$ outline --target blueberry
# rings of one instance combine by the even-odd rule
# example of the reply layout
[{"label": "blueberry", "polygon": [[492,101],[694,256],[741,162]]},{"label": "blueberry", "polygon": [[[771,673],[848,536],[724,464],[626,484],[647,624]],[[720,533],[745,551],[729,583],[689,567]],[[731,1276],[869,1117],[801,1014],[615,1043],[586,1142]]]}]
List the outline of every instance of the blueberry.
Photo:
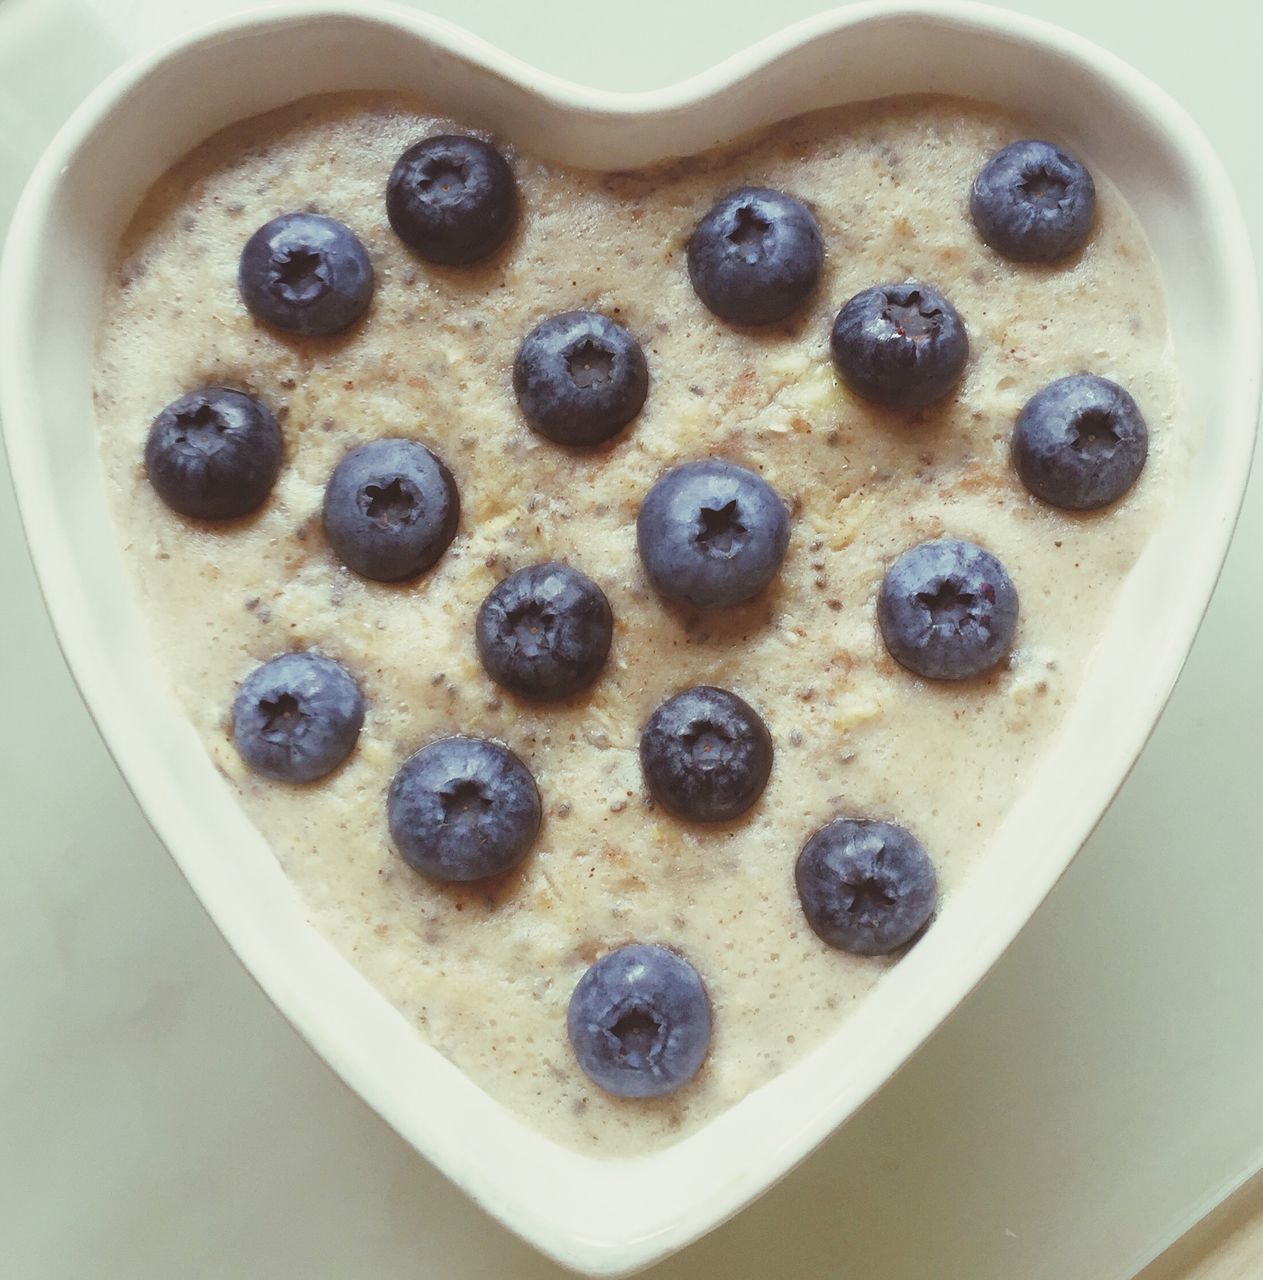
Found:
[{"label": "blueberry", "polygon": [[260,402],[238,391],[210,385],[182,396],[167,405],[153,421],[144,453],[148,479],[161,499],[176,512],[189,517],[211,520],[233,519],[255,511],[269,495],[279,471],[283,446],[281,430],[273,414]]},{"label": "blueberry", "polygon": [[985,243],[1012,260],[1048,262],[1063,258],[1081,247],[1091,231],[1095,208],[1095,187],[1091,175],[1077,158],[1045,141],[1023,140],[1009,144],[990,158],[974,180],[970,201],[970,214]]},{"label": "blueberry", "polygon": [[238,750],[250,769],[269,778],[290,783],[308,783],[324,776],[341,764],[353,750],[364,720],[364,698],[352,677],[334,660],[306,651],[285,653],[256,668],[241,684],[233,704],[233,737]]},{"label": "blueberry", "polygon": [[521,696],[540,699],[563,699],[591,684],[606,661],[612,637],[612,613],[606,596],[594,582],[573,568],[557,563],[543,563],[517,571],[500,582],[484,600],[476,620],[476,642],[482,664],[492,679]]},{"label": "blueberry", "polygon": [[539,323],[523,340],[514,363],[513,384],[519,405],[531,428],[547,438],[565,445],[593,445],[610,439],[640,413],[648,391],[648,371],[641,346],[626,329],[599,313],[575,311],[555,315]]},{"label": "blueberry", "polygon": [[343,332],[364,313],[371,299],[374,281],[372,266],[361,242],[346,226],[332,219],[311,213],[300,212],[283,215],[265,224],[250,237],[241,255],[238,277],[239,292],[247,308],[262,324],[308,337],[323,337]]},{"label": "blueberry", "polygon": [[911,282],[874,286],[852,297],[839,312],[832,329],[831,348],[834,362],[845,383],[860,397],[892,408],[919,409],[945,396],[957,383],[968,359],[969,345],[964,323],[951,303],[937,290],[927,284]]},{"label": "blueberry", "polygon": [[569,1039],[581,1070],[600,1088],[619,1097],[637,1098],[660,1097],[677,1091],[697,1074],[706,1056],[711,1039],[712,1017],[710,1002],[700,976],[690,963],[674,952],[657,945],[631,944],[604,955],[587,970],[571,994],[567,1023]]},{"label": "blueberry", "polygon": [[1144,467],[1148,449],[1148,431],[1143,415],[1127,390],[1103,377],[1083,374],[1060,378],[1036,393],[1021,410],[1012,438],[1012,456],[1019,476],[1029,491],[1054,506],[1074,510],[1096,509],[1114,502],[1132,487]]},{"label": "blueberry", "polygon": [[502,245],[512,229],[516,217],[517,197],[513,173],[503,156],[492,145],[473,136],[441,135],[424,140],[407,149],[395,164],[387,183],[386,204],[388,219],[396,234],[421,256],[436,264],[465,265],[487,256]]},{"label": "blueberry", "polygon": [[748,703],[729,691],[709,686],[695,686],[671,698],[658,707],[646,724],[640,740],[640,758],[646,782],[655,800],[679,819],[707,822],[732,820],[750,808],[764,791],[773,763],[773,742],[764,721]]},{"label": "blueberry", "polygon": [[786,509],[773,488],[757,474],[722,459],[709,459],[677,465],[658,480],[642,502],[637,523],[638,550],[650,581],[662,595],[703,608],[720,608],[748,601],[760,592],[778,572],[788,547],[789,525]]},{"label": "blueberry", "polygon": [[323,523],[328,542],[339,559],[358,575],[380,581],[396,581],[414,577],[432,566],[455,536],[459,515],[459,497],[454,479],[442,461],[420,442],[403,439],[380,439],[353,449],[338,463],[327,484],[323,506]]},{"label": "blueberry", "polygon": [[882,637],[891,656],[908,669],[924,677],[945,680],[969,679],[990,669],[1006,656],[1013,642],[1018,618],[1018,595],[1008,572],[996,557],[969,541],[945,538],[919,544],[902,554],[887,570],[880,589],[877,614]]},{"label": "blueberry", "polygon": [[934,867],[921,844],[905,828],[889,822],[840,818],[819,829],[805,844],[796,863],[795,880],[804,915],[813,931],[830,946],[860,955],[885,955],[914,938],[929,919],[936,905],[937,885]]},{"label": "blueberry", "polygon": [[801,201],[774,190],[747,187],[732,192],[716,202],[694,229],[687,248],[688,271],[695,291],[703,303],[720,318],[734,324],[759,325],[781,321],[801,307],[820,280],[825,246],[814,216]]},{"label": "blueberry", "polygon": [[477,880],[506,871],[526,857],[541,823],[541,804],[536,784],[526,766],[508,748],[484,739],[454,736],[440,739],[418,750],[401,766],[390,786],[387,805],[390,834],[400,855],[409,866],[430,879],[447,882]]}]

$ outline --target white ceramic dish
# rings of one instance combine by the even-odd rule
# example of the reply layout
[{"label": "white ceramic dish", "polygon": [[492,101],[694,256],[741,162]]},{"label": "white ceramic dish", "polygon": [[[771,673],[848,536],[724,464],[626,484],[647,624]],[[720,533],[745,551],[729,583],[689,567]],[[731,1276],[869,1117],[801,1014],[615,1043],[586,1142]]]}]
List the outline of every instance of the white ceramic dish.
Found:
[{"label": "white ceramic dish", "polygon": [[[84,103],[41,160],[15,215],[0,277],[0,405],[13,474],[38,573],[66,656],[102,732],[146,813],[243,962],[314,1048],[426,1156],[508,1226],[568,1266],[600,1275],[630,1272],[699,1236],[766,1189],[878,1088],[983,975],[1068,865],[1144,743],[1188,651],[1226,549],[1247,477],[1259,395],[1260,333],[1254,297],[1236,286],[1254,276],[1245,229],[1229,183],[1201,135],[1174,102],[1112,56],[1044,24],[967,3],[863,4],[801,23],[679,86],[638,96],[593,92],[538,73],[452,26],[414,13],[348,0],[346,7],[300,3],[222,22],[118,72]],[[960,894],[872,997],[817,1051],[694,1136],[652,1157],[601,1163],[562,1148],[521,1125],[425,1043],[305,922],[295,893],[151,670],[140,616],[110,524],[97,456],[89,390],[92,338],[103,275],[120,231],[149,184],[180,155],[222,125],[313,92],[355,88],[421,89],[453,113],[557,159],[616,168],[695,151],[751,128],[820,106],[910,91],[951,92],[998,102],[1034,116],[1112,176],[1140,214],[1163,268],[1186,399],[1205,432],[1182,502],[1129,577],[1078,700],[1050,757]]]}]

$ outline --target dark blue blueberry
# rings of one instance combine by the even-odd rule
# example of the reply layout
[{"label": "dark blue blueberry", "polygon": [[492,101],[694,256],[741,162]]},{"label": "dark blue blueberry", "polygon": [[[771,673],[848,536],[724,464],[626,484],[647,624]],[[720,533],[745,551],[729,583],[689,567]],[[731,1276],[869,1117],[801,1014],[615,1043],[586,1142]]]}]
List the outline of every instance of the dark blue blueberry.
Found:
[{"label": "dark blue blueberry", "polygon": [[651,584],[663,595],[702,608],[719,608],[741,603],[755,597],[777,574],[788,547],[789,525],[786,508],[768,482],[749,470],[718,458],[680,464],[659,479],[642,502],[637,523],[638,550]]},{"label": "dark blue blueberry", "polygon": [[606,596],[594,582],[573,568],[557,563],[543,563],[520,570],[503,579],[484,600],[476,620],[476,644],[483,665],[491,679],[521,696],[540,699],[563,699],[590,685],[606,662],[612,635],[612,613]]},{"label": "dark blue blueberry", "polygon": [[153,421],[145,447],[145,462],[149,481],[164,503],[184,516],[210,520],[222,520],[243,516],[257,509],[268,496],[279,471],[283,444],[281,431],[275,417],[262,403],[240,392],[211,385],[185,395],[168,404]]},{"label": "dark blue blueberry", "polygon": [[541,802],[534,780],[525,765],[508,748],[484,739],[456,736],[440,739],[417,751],[399,769],[388,792],[388,818],[391,837],[401,857],[413,869],[430,879],[447,882],[476,880],[504,872],[521,861],[529,851],[541,824]]},{"label": "dark blue blueberry", "polygon": [[1047,262],[1063,258],[1081,247],[1090,233],[1095,211],[1095,187],[1091,175],[1077,158],[1045,141],[1023,140],[1009,144],[991,157],[973,182],[970,203],[971,216],[984,241],[1010,260]]},{"label": "dark blue blueberry", "polygon": [[820,829],[807,841],[796,863],[795,879],[804,915],[813,931],[830,946],[860,955],[884,955],[904,945],[919,933],[935,909],[938,885],[934,868],[923,847],[905,828],[888,822],[839,818]]},{"label": "dark blue blueberry", "polygon": [[305,783],[321,778],[341,764],[354,749],[364,718],[364,699],[356,683],[336,661],[311,652],[292,652],[278,656],[256,669],[241,683],[233,705],[233,737],[238,750],[251,769],[267,777],[284,782]]},{"label": "dark blue blueberry", "polygon": [[711,1006],[702,980],[691,964],[676,953],[656,945],[632,944],[606,954],[589,968],[574,989],[568,1009],[568,1035],[580,1069],[600,1088],[619,1097],[637,1098],[660,1097],[677,1091],[697,1074],[708,1052],[712,1025]]},{"label": "dark blue blueberry", "polygon": [[387,183],[386,208],[391,227],[404,242],[430,262],[447,265],[465,265],[491,254],[506,240],[516,219],[517,197],[513,173],[503,156],[492,145],[473,136],[441,135],[421,141],[405,151],[395,165]]},{"label": "dark blue blueberry", "polygon": [[937,290],[923,283],[894,283],[871,287],[850,299],[836,317],[831,336],[832,358],[842,378],[855,393],[878,404],[901,409],[919,409],[947,395],[960,379],[970,352],[965,325],[951,303]]},{"label": "dark blue blueberry", "polygon": [[914,673],[933,679],[954,680],[970,678],[991,669],[1009,653],[1017,629],[1018,595],[1008,572],[996,557],[971,542],[950,537],[922,543],[903,553],[887,570],[878,596],[878,623],[887,649],[896,660]]},{"label": "dark blue blueberry", "polygon": [[583,311],[560,313],[541,322],[523,340],[514,363],[513,384],[519,405],[531,428],[547,438],[565,445],[593,445],[612,438],[640,412],[648,391],[648,371],[641,346],[626,329],[601,314]]},{"label": "dark blue blueberry", "polygon": [[373,269],[361,241],[345,226],[332,219],[311,213],[300,212],[280,216],[257,230],[247,242],[240,259],[238,285],[244,304],[257,320],[271,327],[309,337],[332,336],[348,328],[366,311],[373,293]]},{"label": "dark blue blueberry", "polygon": [[1093,510],[1114,502],[1132,487],[1146,463],[1149,430],[1132,396],[1118,384],[1102,377],[1084,374],[1064,377],[1039,390],[1021,410],[1012,438],[1012,457],[1021,480],[1034,495],[1057,507],[1074,510]]},{"label": "dark blue blueberry", "polygon": [[640,758],[646,782],[655,800],[679,819],[708,822],[730,820],[747,811],[763,793],[773,762],[773,742],[764,721],[748,703],[729,691],[709,686],[696,686],[678,694],[660,705],[646,724],[640,740]]},{"label": "dark blue blueberry", "polygon": [[824,243],[814,216],[801,201],[777,191],[761,188],[742,188],[721,198],[698,223],[687,246],[689,276],[700,300],[721,319],[734,324],[759,325],[781,321],[800,308],[816,287],[823,267]]},{"label": "dark blue blueberry", "polygon": [[330,546],[341,561],[360,576],[380,581],[396,581],[414,577],[432,566],[454,538],[459,518],[459,496],[453,477],[442,461],[420,442],[403,439],[382,439],[365,444],[349,452],[336,467],[327,485],[323,505],[323,524]]}]

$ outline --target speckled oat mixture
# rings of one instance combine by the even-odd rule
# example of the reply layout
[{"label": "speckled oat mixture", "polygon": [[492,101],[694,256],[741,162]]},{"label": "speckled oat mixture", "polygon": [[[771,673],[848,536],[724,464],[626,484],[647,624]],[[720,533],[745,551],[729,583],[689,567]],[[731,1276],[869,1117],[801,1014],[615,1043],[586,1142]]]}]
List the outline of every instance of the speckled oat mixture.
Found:
[{"label": "speckled oat mixture", "polygon": [[[104,302],[95,384],[102,453],[117,522],[161,664],[213,757],[299,889],[312,920],[433,1044],[496,1097],[560,1141],[608,1155],[646,1151],[692,1130],[780,1071],[829,1033],[893,962],[830,951],[804,925],[793,886],[793,862],[807,835],[838,814],[888,817],[910,827],[933,856],[949,903],[1061,721],[1118,585],[1168,504],[1187,457],[1157,269],[1133,215],[1098,171],[1098,226],[1085,252],[1059,268],[1013,266],[981,245],[967,217],[968,182],[995,147],[1038,132],[995,109],[948,99],[904,99],[813,115],[705,157],[629,175],[567,171],[510,150],[525,212],[509,248],[476,269],[432,268],[411,257],[386,224],[382,190],[394,160],[409,142],[455,126],[412,101],[347,95],[308,101],[212,138],[157,184],[128,233]],[[792,544],[781,577],[751,606],[704,616],[666,605],[648,589],[635,551],[635,512],[650,484],[670,464],[713,453],[759,470],[792,506]],[[493,883],[440,887],[414,876],[389,848],[383,794],[398,764],[423,742],[452,730],[501,737],[535,772],[546,814],[535,850],[519,870]],[[607,1098],[578,1071],[565,1037],[565,1008],[574,984],[594,957],[633,939],[679,948],[705,977],[717,1014],[708,1065],[682,1093],[653,1103]],[[979,541],[1006,561],[1022,597],[1018,647],[1006,670],[960,687],[927,683],[894,666],[876,635],[873,604],[883,568],[903,548],[945,532]],[[336,564],[323,539],[318,512],[327,475],[350,445],[381,436],[416,436],[435,448],[455,472],[464,505],[459,536],[430,574],[400,587],[363,581]],[[720,193],[751,182],[785,188],[813,206],[828,245],[823,287],[796,324],[769,332],[738,331],[714,319],[693,296],[681,255],[690,228]],[[604,587],[617,619],[610,665],[589,694],[559,706],[521,703],[489,682],[474,653],[473,619],[484,594],[509,571],[549,557],[571,561]],[[218,529],[175,518],[146,484],[140,455],[151,417],[174,396],[208,381],[248,389],[280,413],[287,460],[273,495],[258,516]],[[1008,467],[1007,438],[1020,405],[1050,379],[1086,369],[1128,386],[1150,422],[1152,454],[1140,484],[1118,508],[1085,518],[1059,513],[1028,497]],[[645,412],[612,446],[569,452],[533,435],[518,417],[509,375],[519,338],[547,313],[596,308],[623,322],[644,344],[653,380]],[[766,718],[778,752],[768,790],[748,817],[717,829],[685,826],[650,806],[635,755],[640,725],[666,696],[699,681],[731,687]],[[836,383],[827,354],[829,324],[842,301],[871,283],[917,277],[943,288],[969,325],[973,356],[957,393],[911,419],[860,403]],[[342,770],[309,788],[278,785],[249,774],[229,740],[229,708],[237,681],[277,651],[311,646],[338,658],[360,682],[370,706],[358,749]],[[235,294],[236,261],[245,238],[267,218],[306,207],[345,221],[369,248],[378,288],[366,321],[339,340],[291,340],[255,325]]]}]

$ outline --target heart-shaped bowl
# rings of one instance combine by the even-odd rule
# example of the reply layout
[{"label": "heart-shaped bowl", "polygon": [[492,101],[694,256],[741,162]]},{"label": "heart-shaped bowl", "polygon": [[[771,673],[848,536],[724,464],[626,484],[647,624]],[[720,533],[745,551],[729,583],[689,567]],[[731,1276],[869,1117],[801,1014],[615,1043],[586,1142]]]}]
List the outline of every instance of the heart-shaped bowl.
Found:
[{"label": "heart-shaped bowl", "polygon": [[[44,155],[17,209],[0,276],[0,409],[27,537],[62,647],[97,724],[145,812],[243,963],[314,1048],[414,1146],[502,1222],[570,1268],[607,1276],[634,1270],[698,1237],[767,1188],[876,1091],[980,979],[1068,866],[1143,746],[1188,652],[1227,548],[1248,473],[1258,409],[1260,338],[1250,247],[1235,196],[1209,145],[1177,104],[1116,58],[1061,30],[998,10],[948,1],[854,5],[796,25],[677,87],[635,95],[591,91],[538,72],[449,24],[409,11],[349,0],[343,6],[299,3],[222,21],[117,72],[81,106]],[[106,272],[120,234],[149,185],[181,155],[220,127],[306,95],[337,90],[420,88],[452,116],[486,127],[548,158],[611,170],[689,153],[810,109],[905,92],[943,92],[995,102],[1038,120],[1114,179],[1139,215],[1162,267],[1189,428],[1201,434],[1181,496],[1125,582],[1077,699],[1044,764],[933,928],[821,1047],[698,1132],[654,1155],[601,1161],[560,1146],[519,1122],[436,1051],[307,924],[300,900],[157,676],[107,506],[90,394],[94,331]]]}]

